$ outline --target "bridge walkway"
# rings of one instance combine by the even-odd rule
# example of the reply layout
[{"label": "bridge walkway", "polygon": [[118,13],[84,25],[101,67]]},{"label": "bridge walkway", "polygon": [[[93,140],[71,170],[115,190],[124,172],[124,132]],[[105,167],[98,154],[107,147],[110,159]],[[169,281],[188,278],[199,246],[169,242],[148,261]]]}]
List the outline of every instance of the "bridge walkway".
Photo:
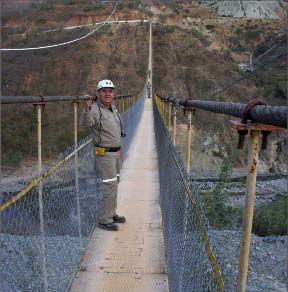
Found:
[{"label": "bridge walkway", "polygon": [[146,99],[138,130],[130,147],[127,157],[122,166],[118,200],[118,214],[126,216],[127,222],[119,225],[119,231],[111,232],[96,228],[82,261],[80,270],[76,276],[71,291],[76,292],[83,291],[92,292],[115,292],[168,291],[168,278],[166,269],[161,215],[159,203],[159,190],[158,167],[154,131],[154,124],[152,106],[152,99]]}]

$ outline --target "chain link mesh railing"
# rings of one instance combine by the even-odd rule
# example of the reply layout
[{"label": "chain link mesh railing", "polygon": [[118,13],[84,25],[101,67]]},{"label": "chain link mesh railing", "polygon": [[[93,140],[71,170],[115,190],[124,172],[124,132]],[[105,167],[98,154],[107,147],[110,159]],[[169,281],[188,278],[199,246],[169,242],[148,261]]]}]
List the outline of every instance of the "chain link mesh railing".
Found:
[{"label": "chain link mesh railing", "polygon": [[201,207],[201,203],[194,188],[184,165],[172,142],[170,134],[158,109],[157,103],[154,98],[154,108],[155,130],[159,166],[160,186],[160,203],[162,211],[164,230],[165,245],[167,257],[169,280],[169,291],[176,292],[208,291],[206,292],[224,291],[224,286],[223,281],[218,264],[210,246],[207,233],[208,227],[208,222]]},{"label": "chain link mesh railing", "polygon": [[145,99],[144,98],[146,95],[146,86],[143,91],[139,92],[136,96],[136,100],[137,99],[142,96],[143,97],[139,99],[137,103],[133,104],[128,110],[121,113],[121,119],[123,127],[124,132],[127,136],[122,139],[122,161],[126,158],[128,150],[133,138],[140,120],[143,107]]},{"label": "chain link mesh railing", "polygon": [[[79,143],[76,150],[74,146],[59,156],[58,162],[42,172],[40,176],[35,175],[29,180],[18,182],[18,186],[22,186],[22,191],[18,192],[6,190],[2,194],[1,215],[1,292],[28,291],[52,291],[59,292],[68,290],[73,279],[83,252],[97,223],[97,215],[101,205],[101,181],[96,181],[94,173],[93,144],[92,139],[89,135]],[[133,97],[134,104],[130,103],[121,114],[124,132],[127,136],[123,139],[122,160],[126,157],[128,149],[137,127],[142,111],[146,93],[146,89]],[[43,209],[43,226],[41,226],[40,214],[41,205]]]}]

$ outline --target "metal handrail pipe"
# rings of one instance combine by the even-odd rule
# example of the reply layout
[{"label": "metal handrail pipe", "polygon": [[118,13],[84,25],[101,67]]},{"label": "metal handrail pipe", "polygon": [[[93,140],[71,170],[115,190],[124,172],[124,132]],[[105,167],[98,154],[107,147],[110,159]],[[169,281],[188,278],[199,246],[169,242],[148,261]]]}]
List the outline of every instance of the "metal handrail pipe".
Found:
[{"label": "metal handrail pipe", "polygon": [[[79,96],[43,96],[40,95],[36,96],[1,96],[1,104],[21,104],[30,103],[49,102],[70,101],[84,101],[89,99],[89,95]],[[115,96],[115,98],[127,98],[136,95],[140,92],[140,90],[136,92],[137,93],[127,95],[123,95]],[[96,100],[98,98],[95,96],[91,96],[92,100]]]},{"label": "metal handrail pipe", "polygon": [[[192,107],[216,113],[224,114],[240,118],[242,118],[245,109],[247,105],[229,102],[223,102],[207,101],[197,100],[175,99],[158,95],[162,100],[170,102],[173,104],[177,104],[181,106],[185,106],[187,108]],[[248,119],[261,123],[271,125],[277,126],[283,128],[287,128],[287,106],[275,106],[257,105],[251,109],[248,114]]]}]

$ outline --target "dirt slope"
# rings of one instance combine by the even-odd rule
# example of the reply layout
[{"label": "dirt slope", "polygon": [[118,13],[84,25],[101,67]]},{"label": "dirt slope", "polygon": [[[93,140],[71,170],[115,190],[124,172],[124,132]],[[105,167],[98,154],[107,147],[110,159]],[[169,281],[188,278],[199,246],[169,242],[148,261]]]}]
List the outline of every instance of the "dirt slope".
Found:
[{"label": "dirt slope", "polygon": [[[255,59],[283,38],[284,22],[280,20],[272,20],[219,17],[213,8],[199,7],[188,1],[158,1],[149,6],[149,0],[143,4],[139,1],[124,4],[120,3],[111,20],[153,19],[153,65],[154,89],[161,94],[176,97],[188,97],[196,99],[208,99],[229,80],[235,80],[245,74],[238,66],[243,63],[247,65],[252,54]],[[118,94],[136,91],[142,87],[145,81],[148,63],[148,23],[120,24],[107,25],[97,33],[84,40],[72,45],[38,51],[2,53],[2,95],[64,95],[95,94],[95,85],[99,79],[110,78],[115,82]],[[25,47],[42,46],[71,40],[82,36],[92,31],[96,26],[77,28],[66,30],[58,30],[66,26],[84,25],[105,20],[113,9],[112,5],[102,5],[100,1],[55,1],[34,5],[21,14],[2,17],[2,47]],[[227,154],[236,135],[231,132],[223,117],[207,115],[199,111],[193,125],[194,136],[193,142],[195,170],[203,167],[203,171],[218,169]],[[219,101],[231,101],[245,103],[256,97],[262,97],[271,105],[282,105],[286,103],[285,87],[286,73],[286,59],[282,58],[264,71],[230,88],[222,94],[212,98]],[[280,134],[273,142],[262,168],[265,171],[288,172],[273,162],[281,159],[285,144],[285,134]],[[13,136],[20,131],[8,114],[7,106],[2,108],[5,127],[11,127],[10,131],[2,131],[2,135],[6,137],[2,149],[3,153],[13,145]],[[185,117],[179,114],[179,151],[185,152]],[[259,65],[287,48],[284,41],[278,49],[258,60],[255,66]],[[57,145],[53,144],[53,154],[62,151],[65,144],[69,146],[68,140],[64,138]],[[245,166],[245,155],[238,155],[237,166]],[[64,121],[59,121],[50,131],[54,134],[56,125]],[[47,125],[53,117],[47,115]],[[20,149],[26,154],[32,150]]]}]

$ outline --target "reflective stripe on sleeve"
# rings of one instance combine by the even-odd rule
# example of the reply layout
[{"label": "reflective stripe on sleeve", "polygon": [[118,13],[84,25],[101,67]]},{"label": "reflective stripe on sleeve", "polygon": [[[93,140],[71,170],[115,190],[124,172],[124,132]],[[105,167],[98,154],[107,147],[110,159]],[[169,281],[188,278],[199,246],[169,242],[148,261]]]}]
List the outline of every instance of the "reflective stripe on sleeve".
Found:
[{"label": "reflective stripe on sleeve", "polygon": [[101,181],[104,183],[115,181],[117,180],[117,177],[115,178],[103,180]]}]

